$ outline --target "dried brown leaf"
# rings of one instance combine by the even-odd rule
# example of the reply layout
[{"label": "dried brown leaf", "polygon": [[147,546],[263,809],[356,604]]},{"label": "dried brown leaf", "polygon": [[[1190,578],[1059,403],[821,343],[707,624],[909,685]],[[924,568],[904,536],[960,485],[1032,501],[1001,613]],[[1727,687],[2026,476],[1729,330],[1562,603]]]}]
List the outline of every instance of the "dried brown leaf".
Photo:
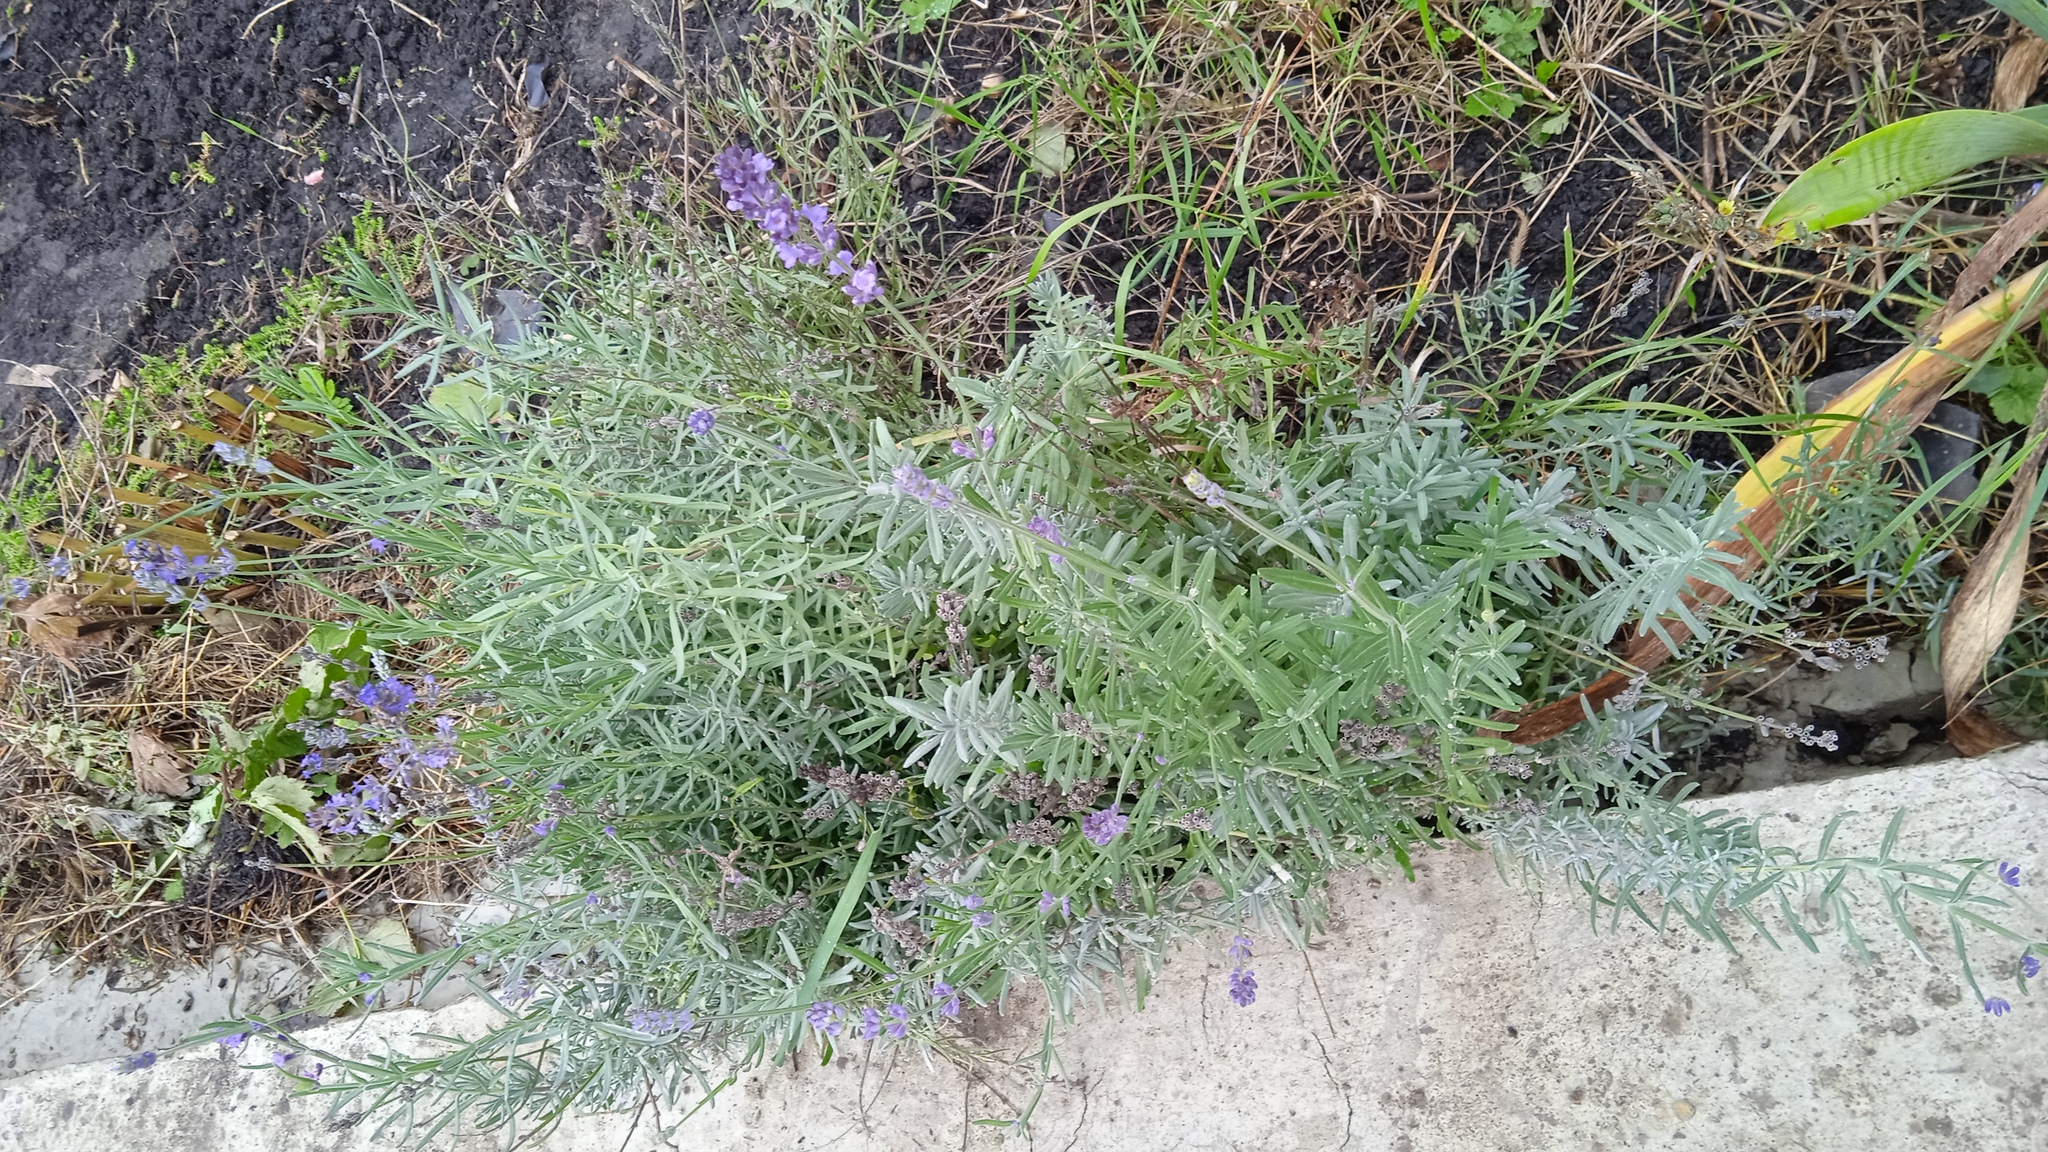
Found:
[{"label": "dried brown leaf", "polygon": [[190,764],[156,732],[148,727],[139,727],[129,731],[128,749],[138,788],[143,792],[165,796],[181,796],[190,789]]},{"label": "dried brown leaf", "polygon": [[[2012,497],[1989,539],[1975,557],[1941,624],[1941,667],[1951,743],[1966,756],[1981,755],[2016,742],[2016,737],[1973,707],[1982,673],[2011,630],[2022,594],[2022,586],[2028,566],[2030,529],[2038,507],[2034,494],[2044,448],[2038,445],[2027,457],[2014,479]],[[2031,421],[2031,440],[2048,428],[2048,391],[2044,392]]]},{"label": "dried brown leaf", "polygon": [[29,642],[35,647],[69,665],[79,657],[110,643],[113,635],[105,630],[87,630],[90,622],[76,614],[79,604],[77,598],[65,593],[50,591],[34,599],[10,604],[9,609],[20,622]]},{"label": "dried brown leaf", "polygon": [[2048,67],[2048,42],[2030,32],[2023,31],[2007,46],[1998,63],[1987,106],[1993,111],[2012,112],[2026,106],[2040,80],[2044,67]]}]

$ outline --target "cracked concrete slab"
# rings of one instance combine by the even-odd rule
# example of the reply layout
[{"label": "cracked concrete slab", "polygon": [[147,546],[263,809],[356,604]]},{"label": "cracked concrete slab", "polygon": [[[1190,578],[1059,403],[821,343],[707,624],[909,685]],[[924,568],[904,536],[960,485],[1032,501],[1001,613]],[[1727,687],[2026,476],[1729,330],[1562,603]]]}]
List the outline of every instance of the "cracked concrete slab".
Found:
[{"label": "cracked concrete slab", "polygon": [[[1036,1065],[958,1068],[908,1050],[845,1051],[828,1067],[782,1065],[747,1077],[678,1131],[675,1113],[573,1118],[530,1146],[566,1152],[593,1149],[780,1150],[829,1146],[849,1152],[1005,1147],[1074,1152],[1144,1149],[1382,1152],[1583,1149],[2019,1150],[2038,1147],[2048,1105],[2048,1032],[2043,1005],[2009,990],[2016,953],[1986,941],[1976,960],[1988,990],[2015,1000],[2010,1016],[1989,1017],[1966,991],[1944,946],[1922,960],[1870,909],[1863,926],[1876,960],[1861,966],[1834,933],[1820,937],[1821,952],[1776,951],[1744,931],[1739,955],[1680,930],[1659,934],[1636,922],[1594,932],[1579,901],[1559,885],[1535,894],[1505,882],[1488,857],[1457,849],[1420,860],[1415,881],[1354,871],[1333,886],[1333,929],[1304,954],[1262,944],[1257,1004],[1238,1010],[1226,996],[1222,946],[1186,948],[1168,963],[1142,1014],[1112,1005],[1068,1027],[1027,1131],[984,1122],[1012,1116],[1037,1090]],[[104,1061],[0,1080],[0,1152],[184,1151],[333,1152],[381,1146],[371,1124],[289,1095],[290,1081],[268,1070],[245,1071],[219,1051],[172,1056],[146,1072],[117,1076]],[[2048,745],[1998,756],[1714,799],[1714,806],[1768,817],[1777,843],[1811,844],[1834,811],[1861,811],[1838,832],[1838,849],[1873,849],[1893,809],[1910,809],[1899,851],[1924,857],[1981,856],[2018,862],[2030,889],[2048,864]],[[479,1026],[487,1009],[472,1002],[434,1012],[394,1011],[328,1030],[329,1043],[362,1052]],[[1013,1054],[1036,1050],[1035,1006],[1015,1004],[1008,1015],[962,1021],[986,1045]],[[447,1142],[463,1150],[501,1147],[498,1136],[473,1135]]]}]

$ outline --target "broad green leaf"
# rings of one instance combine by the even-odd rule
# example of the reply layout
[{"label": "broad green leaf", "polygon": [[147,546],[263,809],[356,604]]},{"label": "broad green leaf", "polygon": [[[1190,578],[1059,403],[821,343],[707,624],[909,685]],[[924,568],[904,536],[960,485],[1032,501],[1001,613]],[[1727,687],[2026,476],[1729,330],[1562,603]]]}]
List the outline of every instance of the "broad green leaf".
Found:
[{"label": "broad green leaf", "polygon": [[1041,175],[1058,175],[1067,171],[1073,164],[1076,153],[1069,143],[1064,128],[1057,124],[1044,124],[1033,129],[1028,139],[1028,149],[1033,170]]},{"label": "broad green leaf", "polygon": [[2048,5],[2041,0],[1984,0],[1989,6],[2007,15],[2038,36],[2048,40]]},{"label": "broad green leaf", "polygon": [[486,423],[504,413],[506,409],[506,399],[493,393],[485,386],[470,382],[459,381],[437,386],[429,393],[428,406],[438,411],[477,423]]},{"label": "broad green leaf", "polygon": [[1878,208],[1983,163],[2014,155],[2048,153],[2048,108],[2033,108],[2014,113],[1967,110],[1942,111],[1903,120],[1849,141],[1797,178],[1771,205],[1761,221],[1765,229],[1779,228],[1781,237],[1789,238],[1797,226],[1813,229],[1828,228],[1862,218]]},{"label": "broad green leaf", "polygon": [[302,818],[303,814],[316,805],[315,799],[305,783],[288,777],[274,776],[263,779],[251,792],[247,800],[252,806],[280,821],[297,835],[317,861],[324,863],[331,857],[329,850]]}]

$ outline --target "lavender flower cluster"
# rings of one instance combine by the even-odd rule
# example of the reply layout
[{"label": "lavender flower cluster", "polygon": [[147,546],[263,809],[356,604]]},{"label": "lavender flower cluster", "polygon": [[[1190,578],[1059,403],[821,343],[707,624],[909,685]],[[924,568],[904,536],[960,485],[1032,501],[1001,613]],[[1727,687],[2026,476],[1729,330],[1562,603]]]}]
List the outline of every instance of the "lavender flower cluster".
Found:
[{"label": "lavender flower cluster", "polygon": [[1082,819],[1083,836],[1098,847],[1105,847],[1128,828],[1129,817],[1121,813],[1114,807],[1094,812]]},{"label": "lavender flower cluster", "polygon": [[956,499],[956,493],[948,485],[930,480],[921,468],[913,464],[905,463],[897,466],[892,473],[897,491],[941,510],[950,508]]},{"label": "lavender flower cluster", "polygon": [[188,598],[187,586],[194,590],[189,595],[193,607],[203,609],[209,605],[207,598],[196,590],[212,580],[227,577],[236,569],[234,556],[224,549],[217,554],[188,555],[182,548],[174,545],[167,548],[152,541],[130,539],[123,544],[123,555],[129,560],[134,580],[144,591],[165,596],[169,603],[178,603]]},{"label": "lavender flower cluster", "polygon": [[[840,235],[822,204],[798,205],[769,175],[776,163],[765,154],[733,144],[716,155],[713,168],[728,199],[727,206],[767,231],[785,267],[825,265],[829,275],[849,277],[843,290],[854,304],[861,307],[882,298],[878,269],[873,259],[856,268],[854,252],[840,248]],[[799,239],[806,224],[813,242]]]},{"label": "lavender flower cluster", "polygon": [[337,791],[307,817],[315,829],[338,835],[368,835],[386,831],[409,811],[402,792],[421,786],[425,772],[446,769],[458,756],[457,718],[446,714],[435,716],[433,736],[421,739],[408,732],[405,719],[417,703],[432,709],[439,701],[440,687],[431,675],[423,677],[419,689],[385,673],[356,688],[337,686],[337,696],[364,709],[366,724],[354,730],[313,721],[292,726],[304,736],[310,748],[300,762],[300,776],[307,778],[320,771],[342,772],[357,760],[340,750],[357,741],[374,742],[376,762],[383,775],[364,774],[350,789]]},{"label": "lavender flower cluster", "polygon": [[[911,1010],[901,1002],[890,1002],[878,1010],[871,1006],[862,1008],[854,1034],[860,1039],[872,1041],[882,1036],[898,1040],[906,1038]],[[832,1001],[816,1001],[805,1013],[806,1024],[825,1036],[838,1037],[845,1032],[848,1022],[846,1011]],[[957,1018],[960,1011],[959,991],[941,979],[932,984],[931,991],[938,1016],[949,1019]]]},{"label": "lavender flower cluster", "polygon": [[275,466],[267,459],[252,453],[248,448],[234,444],[216,441],[211,446],[212,453],[226,463],[238,466],[249,467],[256,475],[269,476],[276,472]]},{"label": "lavender flower cluster", "polygon": [[1252,957],[1253,941],[1242,935],[1235,935],[1228,950],[1228,956],[1234,966],[1229,978],[1228,993],[1233,1002],[1241,1008],[1249,1006],[1256,1001],[1257,983],[1253,972],[1248,966]]},{"label": "lavender flower cluster", "polygon": [[650,1036],[662,1036],[677,1035],[689,1032],[695,1023],[695,1017],[690,1011],[678,1009],[643,1009],[628,1015],[628,1025],[633,1031]]}]

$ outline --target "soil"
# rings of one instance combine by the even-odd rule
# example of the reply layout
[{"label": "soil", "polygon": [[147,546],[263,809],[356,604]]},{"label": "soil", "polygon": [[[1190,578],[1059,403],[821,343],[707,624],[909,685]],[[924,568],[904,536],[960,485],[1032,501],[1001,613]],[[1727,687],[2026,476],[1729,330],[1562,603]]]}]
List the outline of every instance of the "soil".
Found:
[{"label": "soil", "polygon": [[[132,368],[140,353],[164,354],[269,320],[278,286],[313,263],[321,245],[365,206],[412,200],[422,188],[456,201],[510,198],[526,226],[542,234],[572,226],[586,209],[595,161],[578,139],[590,137],[592,117],[615,114],[621,91],[618,55],[648,70],[664,69],[659,33],[624,5],[514,0],[299,0],[273,8],[266,0],[37,0],[15,8],[16,51],[0,68],[0,364],[54,364],[71,370],[68,385],[89,388],[100,369]],[[0,422],[19,427],[24,408],[42,402],[61,425],[73,417],[63,392],[0,388]],[[531,107],[525,81],[529,65],[540,66],[539,108]]]}]

